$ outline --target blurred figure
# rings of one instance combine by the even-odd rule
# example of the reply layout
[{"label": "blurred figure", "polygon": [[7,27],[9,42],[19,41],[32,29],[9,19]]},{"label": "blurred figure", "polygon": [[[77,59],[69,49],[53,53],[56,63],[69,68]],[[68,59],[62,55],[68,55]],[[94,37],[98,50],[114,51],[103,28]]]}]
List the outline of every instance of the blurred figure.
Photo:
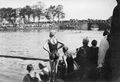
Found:
[{"label": "blurred figure", "polygon": [[80,66],[81,74],[81,81],[84,82],[88,81],[88,78],[90,70],[90,63],[89,59],[90,53],[90,47],[88,45],[89,41],[88,38],[84,38],[82,44],[83,42],[83,46],[77,49],[77,54],[76,58],[77,62]]},{"label": "blurred figure", "polygon": [[26,71],[27,69],[28,73],[28,75],[27,73],[23,79],[23,82],[39,82],[39,80],[36,76],[36,72],[34,72],[34,68],[33,68],[32,64],[31,64],[27,65]]},{"label": "blurred figure", "polygon": [[119,82],[120,80],[120,0],[116,0],[117,2],[117,4],[115,8],[114,9],[112,17],[111,26],[110,37],[111,37],[110,41],[110,45],[111,51],[112,52],[111,55],[111,60],[112,72],[113,82]]},{"label": "blurred figure", "polygon": [[58,78],[63,79],[64,81],[64,76],[66,72],[66,68],[67,70],[65,62],[63,58],[63,56],[61,60],[59,60],[58,65],[58,69],[57,74]]},{"label": "blurred figure", "polygon": [[81,66],[82,66],[86,65],[84,66],[88,65],[85,63],[89,63],[87,62],[88,60],[88,54],[90,50],[90,47],[88,46],[89,40],[86,38],[84,38],[82,42],[83,46],[79,48],[76,49],[76,54],[77,52],[76,59],[77,63]]},{"label": "blurred figure", "polygon": [[90,60],[91,64],[93,67],[97,67],[98,57],[98,50],[99,48],[97,46],[97,42],[98,41],[94,40],[91,42],[92,46],[90,48]]},{"label": "blurred figure", "polygon": [[[64,46],[63,49],[63,51],[64,55],[62,56],[65,63],[66,69],[65,68],[64,73],[65,71],[63,79],[65,82],[71,82],[76,81],[75,78],[79,78],[76,76],[79,76],[77,71],[79,68],[79,67],[76,62],[73,58],[73,53],[70,53],[68,47]],[[75,68],[76,66],[77,70]]]},{"label": "blurred figure", "polygon": [[[50,76],[51,74],[51,81],[55,81],[56,79],[57,66],[59,55],[58,50],[64,46],[64,44],[58,41],[55,37],[55,32],[51,31],[49,34],[49,38],[50,37],[47,41],[43,47],[43,49],[49,53],[50,62],[51,72]],[[50,49],[47,49],[47,45],[48,47]],[[59,47],[59,45],[60,45],[60,46]]]},{"label": "blurred figure", "polygon": [[100,43],[98,55],[98,67],[102,67],[103,65],[106,53],[109,48],[109,43],[107,39],[107,37],[109,33],[109,32],[105,30],[103,33],[103,37]]},{"label": "blurred figure", "polygon": [[119,9],[120,11],[120,0],[116,0],[117,2],[117,6],[114,8],[113,13],[111,25],[111,34],[114,35],[118,34],[120,31],[119,26],[120,28],[120,23],[119,22],[120,18],[118,17],[120,17],[119,13],[120,15]]},{"label": "blurred figure", "polygon": [[98,60],[98,50],[99,48],[97,46],[97,42],[98,41],[94,40],[91,42],[92,46],[90,48],[90,63],[91,67],[90,76],[89,76],[91,81],[94,82],[97,80],[97,73],[96,69]]},{"label": "blurred figure", "polygon": [[50,73],[49,69],[45,66],[43,64],[39,63],[40,72],[39,75],[42,82],[48,82],[49,80],[49,73]]},{"label": "blurred figure", "polygon": [[100,43],[98,54],[98,65],[97,69],[98,67],[101,71],[100,72],[100,78],[99,79],[103,81],[106,81],[110,79],[111,75],[111,66],[110,66],[111,52],[110,51],[108,37],[109,33],[106,29],[103,33],[103,38]]},{"label": "blurred figure", "polygon": [[74,61],[71,53],[68,52],[68,47],[64,46],[63,49],[63,54],[64,52],[63,58],[65,62],[67,70],[67,74],[72,73],[74,70]]}]

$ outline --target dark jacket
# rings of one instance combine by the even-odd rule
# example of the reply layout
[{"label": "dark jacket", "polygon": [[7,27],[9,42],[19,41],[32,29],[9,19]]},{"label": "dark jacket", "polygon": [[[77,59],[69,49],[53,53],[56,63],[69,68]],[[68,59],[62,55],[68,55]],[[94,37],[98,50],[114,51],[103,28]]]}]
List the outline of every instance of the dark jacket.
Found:
[{"label": "dark jacket", "polygon": [[28,74],[23,78],[23,82],[39,82],[39,79],[36,77],[31,77],[30,74]]},{"label": "dark jacket", "polygon": [[89,63],[90,50],[90,47],[88,46],[83,46],[79,48],[78,49],[78,50],[76,58],[77,61],[76,61],[79,65],[84,67],[85,66],[89,66],[90,61]]}]

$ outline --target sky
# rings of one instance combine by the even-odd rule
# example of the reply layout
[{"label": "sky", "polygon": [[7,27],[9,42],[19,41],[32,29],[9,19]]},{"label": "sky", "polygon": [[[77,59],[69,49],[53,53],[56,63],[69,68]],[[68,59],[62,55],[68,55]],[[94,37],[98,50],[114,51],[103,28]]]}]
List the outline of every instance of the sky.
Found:
[{"label": "sky", "polygon": [[63,5],[63,10],[65,13],[66,14],[65,19],[89,19],[87,18],[94,19],[108,19],[111,15],[112,17],[113,10],[116,5],[116,0],[0,0],[0,8],[5,7],[9,7],[16,8],[23,7],[27,5],[30,5],[31,6],[35,4],[40,1],[44,4],[45,8],[49,7],[51,5]]}]

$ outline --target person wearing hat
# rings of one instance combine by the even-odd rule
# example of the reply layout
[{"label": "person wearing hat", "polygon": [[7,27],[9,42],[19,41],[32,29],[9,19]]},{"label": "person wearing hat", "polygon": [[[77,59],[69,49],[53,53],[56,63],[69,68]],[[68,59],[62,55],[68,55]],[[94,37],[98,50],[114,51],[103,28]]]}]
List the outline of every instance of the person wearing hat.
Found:
[{"label": "person wearing hat", "polygon": [[49,71],[47,67],[48,66],[45,66],[41,63],[38,64],[38,65],[40,69],[40,71],[39,75],[42,81],[45,82],[49,81]]},{"label": "person wearing hat", "polygon": [[26,70],[28,71],[28,75],[27,73],[23,79],[23,82],[39,82],[39,80],[36,76],[36,72],[34,72],[34,69],[32,64],[28,64]]},{"label": "person wearing hat", "polygon": [[[51,75],[51,80],[55,80],[56,79],[55,76],[56,78],[57,66],[59,55],[58,50],[62,48],[64,45],[64,44],[58,41],[55,37],[55,33],[56,32],[52,31],[49,33],[49,37],[50,37],[47,41],[43,47],[43,49],[49,53],[50,64],[51,72],[50,77]],[[60,46],[59,47],[59,45],[60,45]],[[48,48],[47,49],[47,47],[48,47]]]}]

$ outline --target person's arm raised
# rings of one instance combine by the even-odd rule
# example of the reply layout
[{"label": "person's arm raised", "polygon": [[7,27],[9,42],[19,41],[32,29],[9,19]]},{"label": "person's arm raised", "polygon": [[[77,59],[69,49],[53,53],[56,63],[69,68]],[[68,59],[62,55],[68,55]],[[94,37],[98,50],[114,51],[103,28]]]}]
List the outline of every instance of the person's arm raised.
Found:
[{"label": "person's arm raised", "polygon": [[47,49],[48,43],[48,42],[47,40],[43,47],[44,50],[47,51],[50,55],[50,51]]},{"label": "person's arm raised", "polygon": [[58,50],[64,46],[64,44],[58,41],[58,42],[60,45],[58,48]]}]

